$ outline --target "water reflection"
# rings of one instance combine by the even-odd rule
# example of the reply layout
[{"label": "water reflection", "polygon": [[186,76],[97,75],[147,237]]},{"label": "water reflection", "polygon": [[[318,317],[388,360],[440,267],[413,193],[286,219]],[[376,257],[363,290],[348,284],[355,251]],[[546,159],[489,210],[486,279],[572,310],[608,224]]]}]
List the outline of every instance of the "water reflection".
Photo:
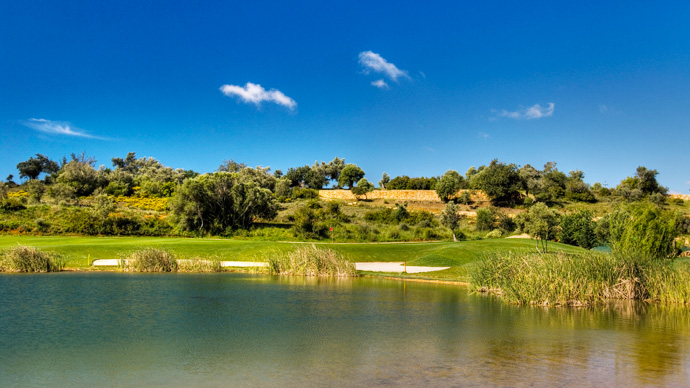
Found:
[{"label": "water reflection", "polygon": [[616,303],[589,309],[552,309],[509,305],[451,285],[395,282],[381,279],[338,279],[216,274],[88,274],[2,275],[0,281],[0,378],[5,386],[276,386],[372,386],[381,385],[406,386],[640,386],[647,385],[686,386],[688,382],[690,315],[686,306],[672,308],[633,303]]}]

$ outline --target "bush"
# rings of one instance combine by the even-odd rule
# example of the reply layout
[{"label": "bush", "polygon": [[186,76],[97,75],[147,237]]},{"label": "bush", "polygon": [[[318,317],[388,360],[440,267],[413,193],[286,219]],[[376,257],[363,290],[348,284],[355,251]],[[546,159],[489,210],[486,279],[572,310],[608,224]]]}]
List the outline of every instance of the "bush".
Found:
[{"label": "bush", "polygon": [[138,250],[125,257],[120,259],[120,266],[123,270],[131,272],[172,272],[178,270],[177,258],[174,253],[164,250],[153,248],[146,248],[144,249]]},{"label": "bush", "polygon": [[56,272],[62,270],[65,265],[65,261],[63,257],[57,254],[44,252],[34,247],[27,247],[22,245],[3,251],[0,257],[0,271],[15,272]]},{"label": "bush", "polygon": [[318,190],[296,187],[292,189],[291,198],[296,199],[313,199],[318,198]]},{"label": "bush", "polygon": [[479,231],[488,231],[493,229],[494,217],[493,213],[490,209],[484,208],[479,208],[476,213],[477,214],[476,221],[476,229]]}]

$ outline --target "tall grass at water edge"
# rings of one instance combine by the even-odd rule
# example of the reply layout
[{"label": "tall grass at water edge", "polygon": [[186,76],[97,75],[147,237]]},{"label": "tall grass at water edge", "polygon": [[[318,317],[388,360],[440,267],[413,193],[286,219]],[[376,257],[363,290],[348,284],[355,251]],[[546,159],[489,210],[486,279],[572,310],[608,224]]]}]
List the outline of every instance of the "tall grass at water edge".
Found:
[{"label": "tall grass at water edge", "polygon": [[63,256],[53,253],[44,252],[37,248],[33,247],[19,245],[15,247],[4,250],[0,253],[0,272],[57,272],[64,268],[66,261]]},{"label": "tall grass at water edge", "polygon": [[189,259],[181,258],[173,252],[167,250],[154,248],[145,248],[133,252],[120,258],[119,267],[125,271],[132,272],[221,272],[221,267],[219,259],[207,259],[196,257]]},{"label": "tall grass at water edge", "polygon": [[267,260],[268,265],[267,269],[269,273],[274,274],[291,275],[316,276],[352,277],[356,276],[355,264],[343,255],[329,249],[319,249],[314,246],[304,246],[298,248],[294,251],[270,256]]},{"label": "tall grass at water edge", "polygon": [[596,304],[613,299],[631,299],[655,301],[666,303],[690,303],[690,266],[684,265],[674,266],[672,262],[654,261],[638,257],[622,256],[601,253],[567,254],[563,253],[548,254],[502,252],[490,255],[479,261],[470,272],[471,284],[474,289],[481,292],[491,292],[500,295],[510,302],[519,304],[584,306]]}]

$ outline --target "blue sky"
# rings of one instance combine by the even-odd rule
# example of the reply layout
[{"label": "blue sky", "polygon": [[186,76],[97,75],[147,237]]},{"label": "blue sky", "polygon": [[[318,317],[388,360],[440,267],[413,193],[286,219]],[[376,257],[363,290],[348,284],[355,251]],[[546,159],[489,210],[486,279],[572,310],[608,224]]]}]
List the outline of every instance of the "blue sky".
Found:
[{"label": "blue sky", "polygon": [[675,192],[687,193],[690,188],[690,2],[406,2],[302,2],[50,1],[0,1],[0,175],[16,174],[16,164],[39,152],[54,159],[84,151],[109,168],[111,158],[133,151],[139,156],[152,156],[169,166],[208,172],[227,159],[280,169],[341,157],[363,168],[375,183],[384,171],[391,175],[432,176],[489,163],[493,159],[538,167],[555,160],[562,171],[581,169],[588,183],[603,182],[611,188],[641,165],[659,170],[658,180]]}]

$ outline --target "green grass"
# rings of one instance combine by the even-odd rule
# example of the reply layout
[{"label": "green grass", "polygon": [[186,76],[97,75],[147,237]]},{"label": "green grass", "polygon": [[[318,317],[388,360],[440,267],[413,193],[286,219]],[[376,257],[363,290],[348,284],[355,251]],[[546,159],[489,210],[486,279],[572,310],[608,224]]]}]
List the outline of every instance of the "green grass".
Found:
[{"label": "green grass", "polygon": [[[46,251],[59,253],[67,259],[66,266],[73,268],[88,268],[87,260],[104,259],[115,259],[139,249],[146,248],[164,249],[184,257],[196,257],[214,260],[262,261],[269,256],[287,252],[306,244],[298,243],[202,238],[113,237],[80,237],[0,236],[0,249],[20,245],[36,247]],[[468,281],[470,267],[488,252],[507,250],[515,252],[535,252],[535,240],[519,239],[490,239],[473,241],[449,242],[403,243],[350,243],[346,244],[314,243],[318,248],[327,248],[342,254],[353,262],[394,261],[406,261],[408,265],[433,266],[451,266],[447,270],[418,274],[403,275],[403,277],[428,279]],[[585,251],[577,247],[552,242],[549,247],[555,251],[575,253]]]}]

